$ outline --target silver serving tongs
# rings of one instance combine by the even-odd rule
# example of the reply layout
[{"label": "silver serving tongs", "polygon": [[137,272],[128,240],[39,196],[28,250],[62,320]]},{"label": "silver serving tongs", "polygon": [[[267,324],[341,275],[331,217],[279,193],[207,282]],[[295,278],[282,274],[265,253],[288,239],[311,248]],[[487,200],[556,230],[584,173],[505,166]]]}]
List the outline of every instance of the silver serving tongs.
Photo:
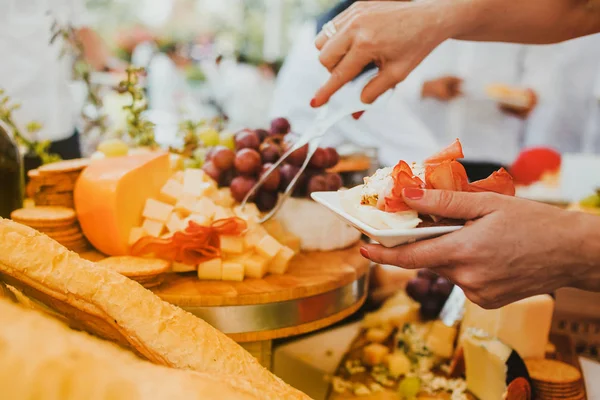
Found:
[{"label": "silver serving tongs", "polygon": [[361,76],[351,84],[347,85],[332,97],[329,102],[321,107],[314,122],[294,143],[260,178],[256,184],[245,197],[241,205],[242,212],[248,201],[259,189],[273,171],[295,151],[308,144],[307,157],[299,170],[278,200],[276,206],[258,221],[264,223],[275,215],[292,192],[298,180],[308,165],[320,142],[330,128],[344,118],[358,112],[366,110],[383,101],[387,101],[393,89],[386,92],[374,104],[365,104],[360,99],[361,92],[366,85],[378,71],[374,71]]},{"label": "silver serving tongs", "polygon": [[449,297],[446,301],[439,315],[439,317],[443,324],[449,327],[452,327],[462,320],[465,310],[465,304],[467,299],[462,289],[456,284],[453,288]]}]

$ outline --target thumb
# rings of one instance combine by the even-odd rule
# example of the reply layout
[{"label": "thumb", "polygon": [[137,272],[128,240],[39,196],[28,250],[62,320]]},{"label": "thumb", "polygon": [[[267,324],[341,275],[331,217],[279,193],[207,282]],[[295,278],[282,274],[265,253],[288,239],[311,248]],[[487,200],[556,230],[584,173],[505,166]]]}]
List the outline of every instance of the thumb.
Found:
[{"label": "thumb", "polygon": [[455,219],[472,220],[483,216],[495,211],[495,195],[491,193],[473,193],[442,190],[428,190],[416,188],[405,188],[403,191],[403,198],[407,205],[421,214],[426,214]]}]

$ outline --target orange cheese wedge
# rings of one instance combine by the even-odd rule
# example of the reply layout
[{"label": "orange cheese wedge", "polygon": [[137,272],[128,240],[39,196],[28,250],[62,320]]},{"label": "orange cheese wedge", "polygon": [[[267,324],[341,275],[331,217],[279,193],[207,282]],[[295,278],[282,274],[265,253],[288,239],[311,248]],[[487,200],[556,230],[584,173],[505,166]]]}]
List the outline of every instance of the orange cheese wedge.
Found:
[{"label": "orange cheese wedge", "polygon": [[76,184],[74,195],[76,211],[82,229],[85,235],[95,248],[105,254],[112,256],[118,256],[127,255],[129,250],[129,238],[131,229],[142,224],[142,213],[147,199],[158,195],[160,190],[172,174],[168,153],[155,152],[123,157],[95,160],[80,176]]}]

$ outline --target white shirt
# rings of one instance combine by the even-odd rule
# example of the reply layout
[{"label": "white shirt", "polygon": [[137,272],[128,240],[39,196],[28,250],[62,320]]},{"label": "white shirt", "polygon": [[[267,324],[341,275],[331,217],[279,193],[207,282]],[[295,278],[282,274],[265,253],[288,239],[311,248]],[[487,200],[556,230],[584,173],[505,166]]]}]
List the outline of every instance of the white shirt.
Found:
[{"label": "white shirt", "polygon": [[79,111],[75,109],[75,101],[70,87],[71,73],[69,57],[60,58],[62,44],[60,39],[50,46],[52,24],[56,20],[78,26],[83,23],[82,18],[83,0],[0,0],[0,63],[0,85],[14,101],[21,104],[21,108],[13,113],[17,122],[24,131],[26,124],[32,121],[40,122],[43,126],[36,139],[43,140],[58,140],[66,138],[73,134],[76,118]]}]

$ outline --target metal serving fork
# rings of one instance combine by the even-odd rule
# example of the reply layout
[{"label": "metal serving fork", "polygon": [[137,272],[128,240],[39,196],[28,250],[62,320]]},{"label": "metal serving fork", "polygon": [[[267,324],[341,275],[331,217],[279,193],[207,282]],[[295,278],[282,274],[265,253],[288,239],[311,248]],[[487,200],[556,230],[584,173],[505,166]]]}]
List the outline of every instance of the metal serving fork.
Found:
[{"label": "metal serving fork", "polygon": [[321,107],[315,120],[308,130],[301,135],[293,144],[260,178],[256,184],[245,197],[241,205],[242,211],[250,198],[258,191],[269,175],[295,151],[308,144],[307,156],[300,169],[288,185],[283,193],[279,198],[276,206],[258,222],[264,223],[275,215],[292,192],[298,180],[307,167],[320,142],[330,128],[344,118],[358,112],[367,110],[373,106],[387,100],[390,96],[392,90],[388,90],[374,104],[365,104],[360,99],[360,95],[364,87],[376,73],[376,71],[360,76],[352,85],[348,85],[331,98],[329,102]]}]

